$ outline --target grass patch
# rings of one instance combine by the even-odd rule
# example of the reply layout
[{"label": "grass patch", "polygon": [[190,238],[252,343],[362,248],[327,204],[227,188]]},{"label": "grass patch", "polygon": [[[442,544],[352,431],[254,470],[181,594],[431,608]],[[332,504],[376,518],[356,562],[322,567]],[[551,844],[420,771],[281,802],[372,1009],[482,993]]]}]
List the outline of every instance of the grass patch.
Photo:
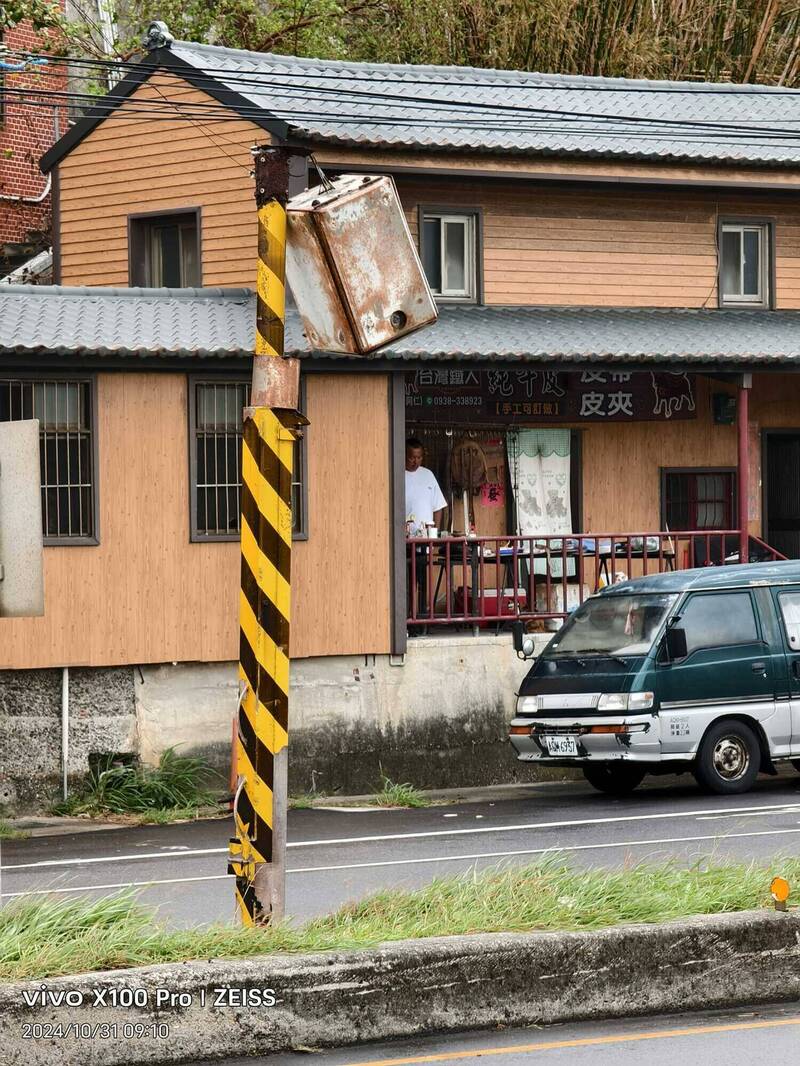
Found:
[{"label": "grass patch", "polygon": [[486,932],[588,930],[629,923],[653,923],[692,915],[740,911],[769,905],[770,878],[779,872],[793,882],[800,880],[800,858],[787,858],[764,863],[714,865],[705,860],[688,869],[672,864],[643,864],[616,870],[577,870],[556,856],[533,866],[500,868],[437,880],[417,892],[385,891],[297,928],[285,924],[269,929],[252,930],[220,926],[188,931],[166,929],[128,892],[91,901],[38,898],[17,901],[0,910],[0,980],[12,980],[193,959],[240,958],[279,952],[295,953],[366,948],[385,942],[409,938]]},{"label": "grass patch", "polygon": [[230,813],[227,807],[220,804],[192,807],[171,807],[160,809],[149,809],[134,814],[122,815],[109,815],[107,820],[116,821],[128,825],[144,825],[153,824],[160,825],[225,816]]},{"label": "grass patch", "polygon": [[[180,814],[175,812],[193,812],[216,806],[216,798],[208,783],[215,775],[211,768],[198,759],[177,754],[172,747],[162,753],[157,768],[131,764],[115,764],[110,756],[91,769],[86,776],[83,786],[64,802],[53,807],[54,813],[64,815],[135,815],[144,821],[164,820],[169,821],[192,815]],[[163,812],[157,819],[153,812]]]},{"label": "grass patch", "polygon": [[382,775],[381,781],[382,789],[373,796],[371,803],[381,807],[388,807],[421,808],[430,806],[430,801],[424,794],[409,783],[394,783],[387,776]]},{"label": "grass patch", "polygon": [[319,794],[306,793],[293,797],[289,797],[288,802],[288,808],[291,810],[303,810],[313,808],[314,801]]},{"label": "grass patch", "polygon": [[30,832],[16,828],[4,819],[0,819],[0,841],[7,840],[20,840],[30,838]]}]

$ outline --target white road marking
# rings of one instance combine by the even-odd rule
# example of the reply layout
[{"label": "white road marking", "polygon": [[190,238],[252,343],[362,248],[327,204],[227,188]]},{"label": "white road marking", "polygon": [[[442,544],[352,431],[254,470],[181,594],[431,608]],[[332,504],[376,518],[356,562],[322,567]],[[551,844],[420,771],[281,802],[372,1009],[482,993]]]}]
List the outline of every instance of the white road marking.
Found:
[{"label": "white road marking", "polygon": [[104,863],[134,861],[153,859],[180,859],[203,855],[222,854],[228,852],[228,848],[211,848],[179,852],[163,851],[114,856],[107,856],[53,860],[46,860],[30,863],[4,865],[0,868],[4,874],[13,870],[65,866],[86,865]]},{"label": "white road marking", "polygon": [[[376,835],[288,842],[287,848],[321,847],[425,839],[468,835],[501,833],[649,821],[719,815],[734,817],[748,813],[767,814],[785,811],[786,803],[734,808],[698,809],[634,815],[527,823],[462,829],[421,831],[408,833]],[[228,847],[221,847],[178,852],[161,851],[126,855],[63,859],[4,865],[1,871],[120,862],[148,859],[180,859],[212,854],[227,854]]]},{"label": "white road marking", "polygon": [[[683,837],[609,842],[496,852],[426,857],[301,868],[287,870],[287,875],[293,875],[367,868],[419,865],[435,863],[510,857],[526,855],[540,855],[627,847],[627,848],[692,842],[736,840],[748,837],[795,834],[800,832],[799,828],[760,831],[738,834],[734,837],[716,834]],[[135,887],[146,888],[157,885],[219,880],[229,880],[229,874],[218,874],[182,878],[71,887],[36,890],[25,892],[3,893],[1,898],[6,899],[26,896],[58,894]]]},{"label": "white road marking", "polygon": [[[746,812],[740,815],[735,814],[713,815],[708,815],[698,816],[695,820],[724,820],[737,817],[758,817],[761,812]],[[768,813],[776,815],[793,815],[800,812],[800,804],[777,809]]]},{"label": "white road marking", "polygon": [[315,805],[312,809],[316,810],[340,813],[375,813],[383,811],[400,810],[405,810],[408,808],[384,808],[376,805],[372,806],[358,806],[351,807]]}]

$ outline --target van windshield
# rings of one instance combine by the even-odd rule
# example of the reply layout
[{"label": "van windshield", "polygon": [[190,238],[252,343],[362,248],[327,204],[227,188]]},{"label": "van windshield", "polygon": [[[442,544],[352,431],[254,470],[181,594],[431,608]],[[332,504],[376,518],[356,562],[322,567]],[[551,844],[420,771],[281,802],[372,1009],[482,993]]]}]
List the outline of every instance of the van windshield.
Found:
[{"label": "van windshield", "polygon": [[601,655],[609,656],[644,655],[650,650],[657,633],[665,618],[677,599],[677,595],[655,594],[611,595],[590,598],[570,615],[548,650],[548,655],[560,656]]}]

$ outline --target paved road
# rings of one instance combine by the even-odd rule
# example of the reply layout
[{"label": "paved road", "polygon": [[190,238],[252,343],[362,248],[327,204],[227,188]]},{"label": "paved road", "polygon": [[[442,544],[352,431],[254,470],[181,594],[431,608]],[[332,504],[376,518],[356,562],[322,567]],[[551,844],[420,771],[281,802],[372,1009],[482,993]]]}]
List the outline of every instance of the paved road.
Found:
[{"label": "paved road", "polygon": [[[800,1016],[796,1005],[790,1005],[597,1022],[578,1023],[423,1038],[317,1052],[313,1057],[314,1066],[408,1066],[428,1064],[469,1063],[487,1057],[499,1066],[618,1066],[675,1066],[675,1062],[702,1062],[703,1066],[755,1066],[762,1063],[797,1063]],[[308,1066],[308,1054],[286,1054],[264,1058],[223,1060],[225,1066]],[[193,1066],[211,1066],[211,1063],[197,1063]]]},{"label": "paved road", "polygon": [[[288,910],[298,920],[328,912],[343,903],[385,887],[420,886],[439,876],[505,862],[524,863],[556,848],[583,865],[617,865],[634,860],[672,857],[688,862],[707,855],[746,860],[783,853],[800,856],[800,776],[792,769],[790,775],[761,779],[752,793],[726,799],[701,794],[691,778],[657,779],[623,800],[607,798],[582,783],[545,784],[531,787],[530,798],[467,803],[416,810],[310,810],[289,812]],[[229,818],[177,826],[129,828],[5,843],[0,854],[3,899],[44,891],[101,895],[128,884],[140,885],[143,902],[156,907],[166,919],[180,927],[234,919],[233,892],[225,871]]]}]

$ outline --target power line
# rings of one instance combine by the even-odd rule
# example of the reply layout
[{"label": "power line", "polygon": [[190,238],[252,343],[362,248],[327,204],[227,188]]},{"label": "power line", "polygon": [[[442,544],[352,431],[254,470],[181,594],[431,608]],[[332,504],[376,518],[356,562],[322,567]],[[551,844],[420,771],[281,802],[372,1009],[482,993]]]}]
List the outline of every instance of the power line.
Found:
[{"label": "power line", "polygon": [[[740,123],[706,122],[695,120],[674,120],[644,115],[629,115],[624,117],[594,112],[544,108],[515,104],[500,104],[483,100],[448,101],[440,98],[414,96],[413,105],[425,104],[428,108],[449,113],[465,108],[508,116],[517,114],[562,117],[571,121],[580,117],[592,121],[621,121],[639,124],[655,124],[661,128],[675,126],[681,130],[690,126],[706,130],[738,130],[744,127]],[[212,76],[212,68],[203,69],[191,68],[191,75],[166,67],[152,67],[152,72],[163,71],[172,76],[190,78],[193,85],[200,89],[214,89],[222,80],[228,88],[235,86],[238,90],[249,86],[247,96],[274,96],[275,83],[265,82],[266,78],[302,77],[300,72],[265,71],[257,77],[248,77],[239,71],[225,71],[220,68],[221,75],[218,79]],[[331,93],[336,100],[346,96],[369,104],[390,105],[394,103],[404,108],[410,107],[408,96],[382,92],[377,90],[365,91],[304,83],[303,88],[306,93]],[[128,64],[134,70],[147,71],[147,64]],[[759,132],[775,132],[772,128],[761,126]],[[310,73],[310,79],[316,79],[318,74]],[[98,64],[105,66],[106,61],[96,60]],[[266,108],[276,113],[277,108]]]},{"label": "power line", "polygon": [[[614,127],[608,131],[614,135],[642,133],[639,121],[651,126],[662,136],[674,129],[678,133],[696,132],[697,136],[706,137],[712,133],[720,133],[729,138],[754,137],[764,140],[796,137],[796,130],[755,125],[698,122],[693,120],[682,121],[563,112],[546,112],[542,114],[534,110],[527,119],[527,112],[505,116],[505,124],[491,123],[491,128],[534,132],[549,128],[547,120],[560,120],[564,125],[558,127],[566,132],[600,134],[603,126]],[[154,83],[163,101],[109,95],[103,96],[72,91],[8,86],[0,90],[6,98],[19,97],[21,102],[32,102],[40,98],[78,105],[111,115],[127,112],[156,113],[166,107],[178,113],[195,112],[199,115],[229,115],[234,109],[225,104],[177,100],[168,100]],[[465,117],[452,108],[447,108],[445,117],[432,117],[427,110],[419,116],[389,114],[376,117],[374,111],[358,112],[327,111],[278,103],[270,110],[253,105],[235,108],[235,117],[262,119],[266,116],[311,119],[336,124],[355,122],[366,125],[393,126],[433,125],[450,128],[485,129],[488,121],[480,116]],[[800,122],[800,118],[786,121]]]},{"label": "power line", "polygon": [[0,97],[20,106],[67,106],[74,103],[89,108],[89,116],[127,118],[145,115],[163,120],[168,117],[190,121],[204,119],[218,121],[262,120],[266,117],[280,118],[302,130],[303,122],[339,126],[354,123],[367,127],[424,128],[467,131],[486,130],[488,125],[493,132],[513,134],[548,134],[569,136],[658,138],[686,144],[713,141],[716,133],[718,143],[760,145],[786,142],[788,146],[794,146],[800,131],[770,127],[673,121],[652,119],[643,128],[637,121],[616,116],[574,114],[567,112],[548,112],[540,117],[534,111],[528,119],[513,114],[489,123],[482,117],[464,117],[452,112],[445,117],[434,117],[426,111],[418,115],[390,115],[375,117],[374,112],[355,113],[351,112],[313,110],[300,106],[277,105],[269,111],[256,105],[234,108],[221,104],[169,100],[160,93],[162,100],[148,100],[95,95],[70,91],[7,87],[0,91]]},{"label": "power line", "polygon": [[[285,59],[287,64],[292,60],[308,66],[308,70],[251,71],[253,75],[312,78],[317,80],[346,78],[350,81],[363,81],[373,84],[427,85],[457,87],[468,83],[464,75],[468,73],[505,75],[517,73],[520,79],[515,81],[484,80],[487,87],[572,92],[603,92],[710,95],[800,95],[800,89],[756,83],[698,82],[637,79],[592,75],[521,71],[511,72],[488,68],[464,67],[438,67],[408,65],[410,70],[432,70],[453,71],[453,77],[428,78],[410,74],[393,76],[387,73],[388,69],[404,69],[402,64],[363,63],[373,69],[374,73],[356,73],[362,64],[342,61],[339,70],[313,70],[314,62],[332,67],[338,61],[288,56],[275,53],[253,53],[243,49],[227,49],[248,56],[268,57],[278,64]],[[141,60],[109,59],[68,56],[8,49],[8,54],[48,59],[55,63],[138,69],[144,65]],[[243,72],[224,67],[203,66],[202,71],[228,78],[240,76]],[[215,47],[191,42],[175,41],[176,49],[184,47],[190,50],[211,49]],[[532,80],[537,79],[581,79],[587,84],[569,84]]]}]

